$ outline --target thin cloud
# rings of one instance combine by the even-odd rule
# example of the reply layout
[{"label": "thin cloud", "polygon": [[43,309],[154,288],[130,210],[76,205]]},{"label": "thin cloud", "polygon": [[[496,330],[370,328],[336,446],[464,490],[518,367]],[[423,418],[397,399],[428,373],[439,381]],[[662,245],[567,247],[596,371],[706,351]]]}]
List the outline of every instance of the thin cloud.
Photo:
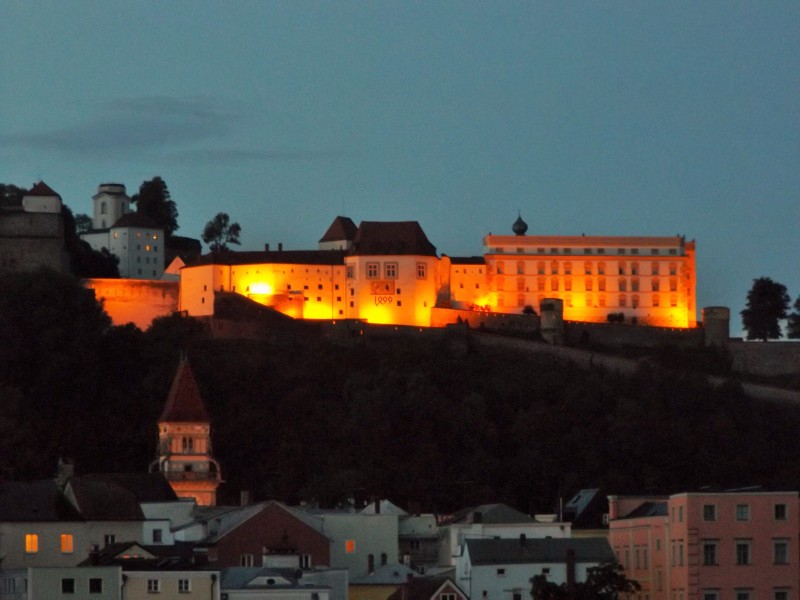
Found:
[{"label": "thin cloud", "polygon": [[238,163],[250,161],[257,162],[291,162],[331,160],[337,160],[345,155],[340,152],[304,150],[292,150],[282,151],[260,150],[224,149],[195,149],[170,153],[162,156],[163,160],[178,164],[218,163]]}]

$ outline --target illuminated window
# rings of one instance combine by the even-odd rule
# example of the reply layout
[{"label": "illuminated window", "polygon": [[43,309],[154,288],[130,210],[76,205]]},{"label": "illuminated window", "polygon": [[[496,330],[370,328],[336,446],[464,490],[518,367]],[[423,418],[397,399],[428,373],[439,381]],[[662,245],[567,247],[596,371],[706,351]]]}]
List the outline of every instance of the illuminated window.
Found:
[{"label": "illuminated window", "polygon": [[621,307],[625,307],[627,304],[627,299],[625,295],[623,294],[622,293],[619,297],[619,306]]},{"label": "illuminated window", "polygon": [[113,234],[114,239],[118,239],[119,235],[118,232],[115,231]]},{"label": "illuminated window", "polygon": [[658,295],[657,294],[653,294],[652,299],[652,306],[655,307],[659,307],[660,305],[660,299]]},{"label": "illuminated window", "polygon": [[592,305],[592,295],[590,294],[586,294],[585,299],[585,306],[587,307],[591,307]]},{"label": "illuminated window", "polygon": [[637,275],[639,272],[639,264],[635,262],[631,264],[631,274],[633,275]]},{"label": "illuminated window", "polygon": [[159,234],[155,233],[152,236],[153,241],[158,239],[158,235]]},{"label": "illuminated window", "polygon": [[618,264],[618,274],[621,275],[625,275],[626,271],[626,265],[623,261]]},{"label": "illuminated window", "polygon": [[660,266],[658,262],[653,262],[651,266],[651,271],[652,275],[657,275],[659,274]]},{"label": "illuminated window", "polygon": [[349,554],[355,553],[356,545],[355,540],[353,539],[347,539],[349,540],[345,540],[345,552]]},{"label": "illuminated window", "polygon": [[591,275],[592,273],[592,266],[591,262],[586,261],[584,265],[584,271],[586,275]]},{"label": "illuminated window", "polygon": [[556,261],[552,261],[551,266],[551,274],[558,274],[558,264]]},{"label": "illuminated window", "polygon": [[349,279],[353,279],[355,276],[355,270],[353,265],[347,265],[346,270],[346,277]]},{"label": "illuminated window", "polygon": [[504,272],[504,262],[502,261],[498,261],[497,266],[497,273],[499,274],[503,274]]},{"label": "illuminated window", "polygon": [[633,308],[637,308],[639,305],[639,296],[637,295],[633,295],[632,298],[632,306]]},{"label": "illuminated window", "polygon": [[397,263],[390,262],[385,264],[385,277],[388,279],[393,279],[397,278],[398,271],[398,267]]},{"label": "illuminated window", "polygon": [[558,291],[559,287],[559,282],[558,278],[554,277],[551,280],[551,290],[554,291]]},{"label": "illuminated window", "polygon": [[585,290],[588,291],[592,291],[593,286],[593,282],[591,278],[587,278],[586,280],[585,278]]},{"label": "illuminated window", "polygon": [[145,250],[146,252],[150,252],[151,251],[151,247],[148,243],[146,246],[145,244]]},{"label": "illuminated window", "polygon": [[[496,281],[497,281],[497,289],[499,290],[503,290],[504,288],[504,283],[505,281],[504,277],[498,277]],[[463,282],[460,287],[463,288]]]},{"label": "illuminated window", "polygon": [[25,553],[38,553],[38,534],[26,534],[25,539]]},{"label": "illuminated window", "polygon": [[676,307],[677,305],[677,298],[675,295],[671,295],[670,300],[670,306],[672,307]]},{"label": "illuminated window", "polygon": [[653,278],[651,282],[651,287],[652,291],[656,292],[659,291],[659,286],[660,284],[658,279],[657,278]]},{"label": "illuminated window", "polygon": [[61,552],[64,553],[71,553],[74,551],[73,544],[73,534],[61,534],[60,538]]},{"label": "illuminated window", "polygon": [[677,290],[677,280],[674,278],[670,278],[669,284],[670,286],[670,291],[674,291],[673,292]]},{"label": "illuminated window", "polygon": [[537,263],[537,273],[541,275],[545,274],[545,264],[542,260]]},{"label": "illuminated window", "polygon": [[606,289],[606,280],[603,278],[599,278],[598,281],[598,287],[599,291],[605,291]]},{"label": "illuminated window", "polygon": [[599,262],[597,266],[597,271],[599,275],[604,275],[605,273],[605,263],[603,262]]},{"label": "illuminated window", "polygon": [[427,275],[427,265],[424,263],[417,263],[416,267],[417,269],[417,278],[420,279],[426,279]]},{"label": "illuminated window", "polygon": [[639,291],[639,280],[638,278],[634,278],[631,282],[631,290],[634,291]]},{"label": "illuminated window", "polygon": [[604,295],[600,295],[598,298],[598,306],[601,307],[605,307],[606,305],[606,299]]},{"label": "illuminated window", "polygon": [[520,293],[517,297],[517,306],[520,307],[524,307],[525,305],[525,295]]},{"label": "illuminated window", "polygon": [[564,265],[564,274],[569,275],[572,273],[572,263],[567,261]]},{"label": "illuminated window", "polygon": [[367,279],[377,279],[379,276],[379,264],[375,262],[366,263],[367,273]]},{"label": "illuminated window", "polygon": [[141,232],[136,232],[136,237],[139,239],[141,239],[142,235]]},{"label": "illuminated window", "polygon": [[525,291],[525,279],[523,278],[518,278],[517,281],[517,290],[518,292]]},{"label": "illuminated window", "polygon": [[623,292],[628,290],[627,289],[627,282],[624,278],[619,281],[618,287],[619,291]]},{"label": "illuminated window", "polygon": [[524,261],[518,261],[517,264],[517,274],[524,274],[525,272],[525,265]]},{"label": "illuminated window", "polygon": [[568,307],[573,307],[572,297],[571,294],[567,294],[565,299]]},{"label": "illuminated window", "polygon": [[677,273],[677,267],[676,263],[673,262],[669,264],[669,275],[674,277]]},{"label": "illuminated window", "polygon": [[565,280],[565,284],[564,289],[567,291],[571,291],[572,289],[572,281],[570,278],[566,278]]},{"label": "illuminated window", "polygon": [[537,279],[537,290],[540,291],[545,291],[545,278],[541,277]]}]

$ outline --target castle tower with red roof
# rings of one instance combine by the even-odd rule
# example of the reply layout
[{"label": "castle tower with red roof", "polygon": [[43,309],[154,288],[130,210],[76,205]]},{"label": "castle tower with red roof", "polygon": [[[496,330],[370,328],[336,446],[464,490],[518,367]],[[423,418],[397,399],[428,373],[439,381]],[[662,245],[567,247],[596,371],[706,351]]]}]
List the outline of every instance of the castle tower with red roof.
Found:
[{"label": "castle tower with red roof", "polygon": [[178,497],[194,498],[199,505],[216,505],[216,491],[222,479],[219,464],[213,458],[211,453],[210,418],[201,398],[198,386],[188,362],[182,358],[168,395],[166,404],[158,423],[159,438],[158,457],[150,470],[161,472],[170,484]]}]

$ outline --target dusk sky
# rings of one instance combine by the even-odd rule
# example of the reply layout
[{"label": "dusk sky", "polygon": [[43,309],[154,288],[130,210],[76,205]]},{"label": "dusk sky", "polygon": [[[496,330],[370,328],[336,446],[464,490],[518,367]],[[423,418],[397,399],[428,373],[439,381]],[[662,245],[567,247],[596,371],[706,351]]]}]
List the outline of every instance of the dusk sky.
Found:
[{"label": "dusk sky", "polygon": [[787,285],[793,302],[800,294],[800,1],[713,2],[409,2],[82,1],[3,0],[0,4],[0,95],[0,182],[27,187],[43,179],[75,213],[91,213],[91,197],[101,182],[123,182],[132,196],[144,180],[162,176],[179,208],[179,234],[199,238],[205,223],[221,210],[242,225],[242,250],[283,242],[285,249],[313,249],[333,218],[341,213],[356,221],[417,220],[441,255],[480,255],[484,234],[508,234],[520,210],[531,235],[681,235],[697,241],[698,307],[723,304],[733,309],[731,335],[740,334],[739,312],[754,277],[768,276]]}]

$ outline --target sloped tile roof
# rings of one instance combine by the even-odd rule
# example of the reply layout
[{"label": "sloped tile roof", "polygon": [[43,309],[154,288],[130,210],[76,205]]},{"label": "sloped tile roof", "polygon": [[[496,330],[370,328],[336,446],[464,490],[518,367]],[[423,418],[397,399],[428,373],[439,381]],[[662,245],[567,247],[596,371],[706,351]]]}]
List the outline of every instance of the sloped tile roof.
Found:
[{"label": "sloped tile roof", "polygon": [[138,502],[135,495],[113,482],[95,479],[71,478],[68,485],[74,497],[78,509],[85,520],[140,520],[144,518]]},{"label": "sloped tile roof", "polygon": [[436,256],[436,250],[427,237],[418,222],[414,221],[400,222],[372,222],[366,221],[361,223],[356,234],[352,254],[357,255],[407,255]]},{"label": "sloped tile roof", "polygon": [[372,572],[350,581],[350,585],[401,585],[407,582],[409,578],[420,576],[417,572],[402,564],[387,564],[377,568]]},{"label": "sloped tile roof", "polygon": [[560,563],[565,562],[568,550],[574,551],[576,562],[606,562],[615,560],[615,556],[606,538],[528,538],[523,541],[519,539],[467,539],[466,543],[471,563],[475,565],[548,563]]},{"label": "sloped tile roof", "polygon": [[354,222],[349,217],[337,216],[319,241],[320,243],[327,242],[339,241],[343,240],[350,241],[354,240],[358,229]]},{"label": "sloped tile roof", "polygon": [[40,181],[33,186],[29,191],[24,194],[26,196],[55,196],[60,198],[60,195],[42,181]]},{"label": "sloped tile roof", "polygon": [[34,522],[49,521],[79,521],[83,520],[77,511],[65,497],[54,480],[41,480],[28,482],[4,481],[0,483],[0,521],[30,521]]},{"label": "sloped tile roof", "polygon": [[79,478],[74,478],[70,481],[77,479],[87,481],[110,482],[124,489],[133,495],[138,503],[147,502],[163,502],[174,501],[178,499],[173,489],[161,473],[109,473],[107,474],[93,474],[85,475]]},{"label": "sloped tile roof", "polygon": [[158,224],[155,220],[148,216],[137,212],[129,212],[120,217],[112,226],[112,228],[132,227],[163,230],[162,226]]},{"label": "sloped tile roof", "polygon": [[667,516],[668,512],[667,501],[660,502],[658,501],[645,501],[635,509],[623,517],[621,518],[628,519],[656,516]]},{"label": "sloped tile roof", "polygon": [[306,250],[284,251],[234,251],[230,250],[225,252],[210,253],[202,256],[195,262],[191,263],[188,267],[213,264],[219,264],[232,266],[236,265],[265,263],[280,264],[333,265],[344,265],[344,253],[338,250]]},{"label": "sloped tile roof", "polygon": [[201,398],[199,388],[187,360],[181,360],[170,390],[168,396],[167,401],[161,416],[158,422],[209,422],[210,418]]},{"label": "sloped tile roof", "polygon": [[448,583],[455,589],[461,592],[462,597],[467,597],[454,582],[450,577],[414,577],[390,595],[387,600],[430,600]]}]

